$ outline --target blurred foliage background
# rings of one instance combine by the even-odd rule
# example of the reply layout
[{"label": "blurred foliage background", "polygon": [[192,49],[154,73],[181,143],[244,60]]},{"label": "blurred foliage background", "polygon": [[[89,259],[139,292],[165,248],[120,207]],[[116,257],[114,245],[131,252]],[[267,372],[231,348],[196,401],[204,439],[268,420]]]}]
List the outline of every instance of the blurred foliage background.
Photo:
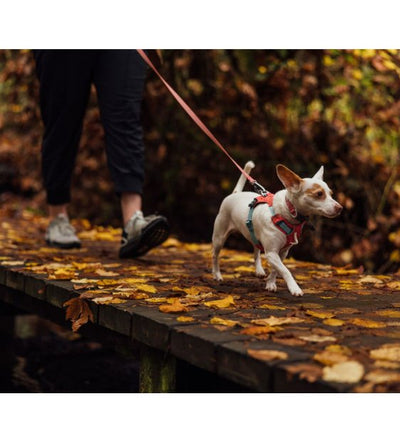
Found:
[{"label": "blurred foliage background", "polygon": [[[342,215],[334,220],[324,218],[315,220],[315,231],[307,230],[300,245],[293,249],[292,254],[297,258],[343,265],[363,266],[369,272],[393,272],[400,268],[400,181],[399,176],[400,50],[164,50],[161,71],[241,165],[251,158],[257,164],[252,176],[273,192],[281,188],[275,173],[275,164],[283,163],[304,177],[312,176],[321,165],[325,165],[325,179],[335,192],[335,198],[345,206]],[[146,179],[143,211],[150,213],[156,210],[169,218],[175,235],[186,241],[210,241],[213,223],[222,199],[230,193],[240,174],[226,157],[192,122],[153,73],[149,72],[143,107],[146,153]],[[27,50],[0,50],[0,205],[28,198],[32,208],[45,212],[45,195],[41,185],[40,154],[42,127],[38,105],[38,86],[32,54]],[[120,225],[119,201],[114,193],[106,165],[103,134],[94,88],[88,108],[73,182],[71,216],[89,218],[93,223]],[[232,238],[229,245],[244,248],[251,248],[239,238]]]}]

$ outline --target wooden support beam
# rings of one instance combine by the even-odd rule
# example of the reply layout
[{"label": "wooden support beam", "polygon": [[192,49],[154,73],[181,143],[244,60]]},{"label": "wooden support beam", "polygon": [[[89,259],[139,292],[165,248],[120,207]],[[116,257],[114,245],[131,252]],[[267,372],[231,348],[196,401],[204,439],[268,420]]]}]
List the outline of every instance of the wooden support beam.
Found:
[{"label": "wooden support beam", "polygon": [[159,393],[174,392],[176,385],[176,359],[174,356],[166,354],[165,352],[146,346],[141,346],[140,359],[139,392],[144,393]]}]

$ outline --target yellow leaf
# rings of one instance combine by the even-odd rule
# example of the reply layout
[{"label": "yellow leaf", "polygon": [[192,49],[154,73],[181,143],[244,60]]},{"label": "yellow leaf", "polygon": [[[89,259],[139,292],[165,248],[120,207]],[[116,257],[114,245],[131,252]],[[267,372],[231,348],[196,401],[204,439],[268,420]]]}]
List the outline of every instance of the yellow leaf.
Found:
[{"label": "yellow leaf", "polygon": [[248,349],[247,352],[251,357],[264,361],[283,360],[287,359],[289,355],[285,352],[277,350],[256,350]]},{"label": "yellow leaf", "polygon": [[379,310],[374,313],[380,316],[394,318],[400,318],[400,311],[396,310]]},{"label": "yellow leaf", "polygon": [[190,322],[194,321],[194,318],[189,316],[179,316],[178,318],[177,316],[177,321],[182,322]]},{"label": "yellow leaf", "polygon": [[347,356],[341,353],[336,353],[328,350],[324,350],[323,352],[317,353],[313,356],[313,359],[321,363],[322,364],[330,366],[339,363],[344,362],[348,360]]},{"label": "yellow leaf", "polygon": [[370,355],[372,359],[391,361],[400,362],[400,344],[386,344],[381,347],[382,348],[375,349],[370,351]]},{"label": "yellow leaf", "polygon": [[400,373],[396,372],[391,372],[384,370],[375,370],[370,372],[365,376],[365,380],[377,384],[387,383],[391,383],[395,382],[396,383],[400,382]]},{"label": "yellow leaf", "polygon": [[335,353],[339,353],[350,356],[352,353],[351,349],[348,348],[348,347],[336,344],[332,344],[325,347],[325,350],[330,351]]},{"label": "yellow leaf", "polygon": [[136,287],[138,290],[150,293],[156,293],[157,291],[157,290],[154,286],[150,285],[142,284],[138,284]]},{"label": "yellow leaf", "polygon": [[269,318],[259,319],[252,320],[251,323],[258,325],[264,325],[271,326],[289,324],[299,323],[304,322],[304,319],[296,317],[280,317],[270,316]]},{"label": "yellow leaf", "polygon": [[310,342],[319,342],[336,341],[336,338],[331,336],[325,336],[313,334],[311,335],[299,336],[299,339]]},{"label": "yellow leaf", "polygon": [[222,325],[226,326],[233,327],[238,324],[240,324],[240,322],[232,320],[224,319],[217,317],[213,317],[210,321],[211,324],[216,325]]},{"label": "yellow leaf", "polygon": [[334,326],[341,326],[345,324],[345,321],[344,321],[340,319],[333,318],[329,318],[322,321],[325,325]]},{"label": "yellow leaf", "polygon": [[160,305],[159,308],[160,311],[166,313],[174,313],[187,312],[188,308],[184,305],[181,303],[179,299],[174,299],[173,303],[171,304]]},{"label": "yellow leaf", "polygon": [[364,368],[362,364],[356,361],[345,361],[331,366],[327,366],[323,368],[323,380],[330,382],[351,383],[355,383],[359,382],[362,378],[365,372]]},{"label": "yellow leaf", "polygon": [[254,272],[254,267],[240,266],[236,268],[233,270],[236,272]]},{"label": "yellow leaf", "polygon": [[328,319],[333,317],[336,315],[332,312],[328,312],[307,310],[306,313],[308,315],[319,318],[324,319]]},{"label": "yellow leaf", "polygon": [[49,274],[48,279],[53,280],[53,279],[64,280],[69,280],[74,278],[77,274],[73,271],[69,269],[61,268],[60,269],[56,269],[52,274]]},{"label": "yellow leaf", "polygon": [[101,297],[92,299],[92,301],[96,303],[97,304],[116,304],[125,303],[128,301],[123,299],[112,297],[114,296],[107,296],[105,297]]},{"label": "yellow leaf", "polygon": [[211,301],[205,302],[204,305],[210,307],[221,309],[222,308],[227,308],[236,304],[235,303],[233,296],[230,295],[226,297],[227,298]]},{"label": "yellow leaf", "polygon": [[385,326],[387,325],[382,322],[380,322],[372,320],[358,318],[354,318],[354,319],[349,320],[349,323],[359,326],[367,328],[382,328],[387,327]]},{"label": "yellow leaf", "polygon": [[257,307],[263,309],[278,310],[284,310],[287,308],[279,306],[276,305],[264,304]]},{"label": "yellow leaf", "polygon": [[103,277],[112,277],[119,276],[120,274],[116,272],[108,271],[101,268],[95,271],[96,274]]},{"label": "yellow leaf", "polygon": [[254,336],[258,335],[271,333],[275,333],[283,329],[282,327],[276,326],[252,326],[244,329],[240,331],[241,334],[250,335],[254,335]]},{"label": "yellow leaf", "polygon": [[387,283],[385,286],[390,289],[399,290],[400,290],[400,281],[394,281]]}]

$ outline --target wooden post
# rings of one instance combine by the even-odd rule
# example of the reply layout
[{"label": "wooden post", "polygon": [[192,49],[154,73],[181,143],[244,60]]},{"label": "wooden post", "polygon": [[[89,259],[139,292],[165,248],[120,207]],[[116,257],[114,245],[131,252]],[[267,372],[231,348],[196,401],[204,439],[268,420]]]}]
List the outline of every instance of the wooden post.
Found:
[{"label": "wooden post", "polygon": [[140,354],[140,359],[139,392],[144,393],[159,393],[174,392],[176,385],[176,358],[161,351],[147,346],[142,346]]}]

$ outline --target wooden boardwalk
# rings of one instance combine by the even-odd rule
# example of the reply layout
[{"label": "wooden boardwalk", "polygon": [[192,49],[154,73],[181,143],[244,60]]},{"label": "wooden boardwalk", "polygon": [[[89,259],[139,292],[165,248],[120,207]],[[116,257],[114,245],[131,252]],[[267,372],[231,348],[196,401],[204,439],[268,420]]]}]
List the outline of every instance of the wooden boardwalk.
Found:
[{"label": "wooden boardwalk", "polygon": [[217,284],[210,275],[211,245],[184,244],[172,238],[139,260],[118,260],[119,231],[89,226],[84,220],[77,223],[84,247],[69,251],[46,248],[42,239],[48,221],[25,211],[15,216],[3,216],[0,225],[0,300],[16,307],[51,318],[68,316],[75,330],[106,329],[125,338],[129,343],[141,345],[141,391],[174,391],[177,358],[252,390],[266,392],[400,392],[400,275],[380,276],[363,275],[360,271],[296,261],[290,258],[287,263],[305,293],[303,297],[291,297],[283,283],[278,281],[278,291],[273,294],[264,291],[265,281],[254,276],[251,254],[229,250],[222,252],[221,267],[225,282]]}]

